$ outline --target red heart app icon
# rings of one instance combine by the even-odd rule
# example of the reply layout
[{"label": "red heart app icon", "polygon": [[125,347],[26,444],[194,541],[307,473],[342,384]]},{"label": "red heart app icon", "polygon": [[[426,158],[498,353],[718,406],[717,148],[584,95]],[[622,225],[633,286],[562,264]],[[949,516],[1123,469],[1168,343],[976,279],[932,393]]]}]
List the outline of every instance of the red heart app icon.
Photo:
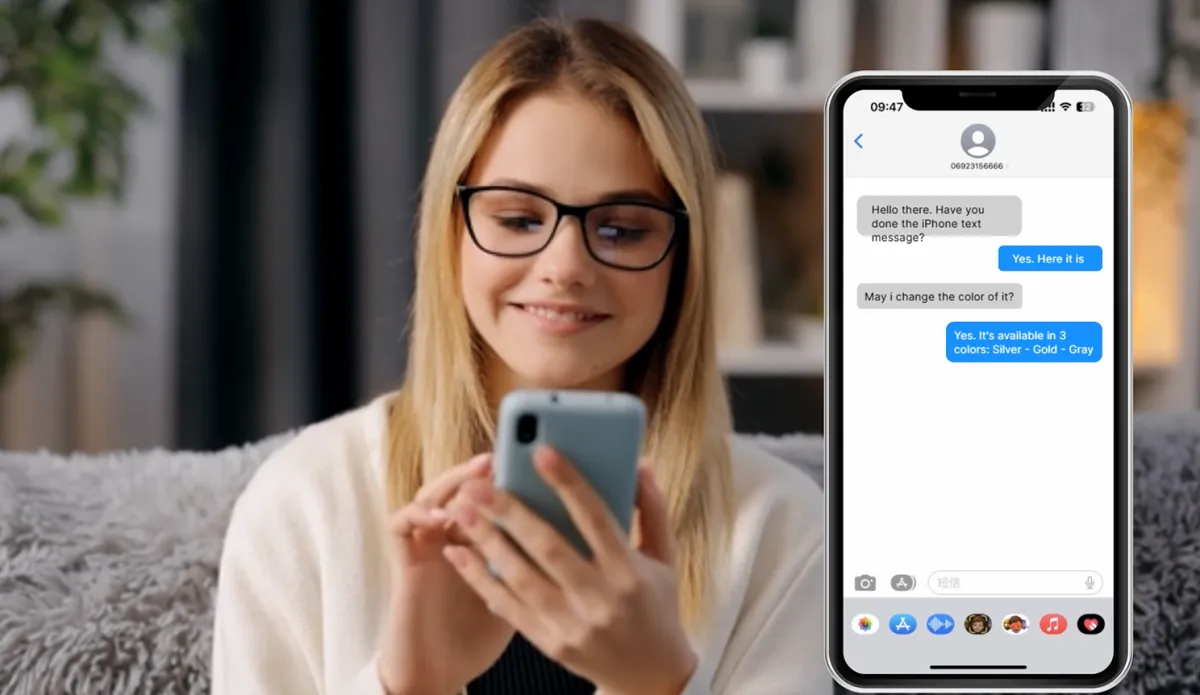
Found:
[{"label": "red heart app icon", "polygon": [[1080,632],[1084,634],[1093,635],[1099,634],[1103,632],[1105,628],[1105,620],[1100,614],[1086,614],[1079,617],[1077,622],[1077,626]]}]

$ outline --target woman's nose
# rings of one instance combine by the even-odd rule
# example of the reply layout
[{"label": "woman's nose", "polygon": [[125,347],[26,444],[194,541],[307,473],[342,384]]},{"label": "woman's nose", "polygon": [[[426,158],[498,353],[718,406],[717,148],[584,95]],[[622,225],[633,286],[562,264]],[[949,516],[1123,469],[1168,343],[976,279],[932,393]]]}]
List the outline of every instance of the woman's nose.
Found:
[{"label": "woman's nose", "polygon": [[536,270],[544,281],[563,286],[588,284],[592,279],[596,270],[596,264],[588,252],[582,226],[577,217],[565,217],[560,223],[550,243],[538,256]]}]

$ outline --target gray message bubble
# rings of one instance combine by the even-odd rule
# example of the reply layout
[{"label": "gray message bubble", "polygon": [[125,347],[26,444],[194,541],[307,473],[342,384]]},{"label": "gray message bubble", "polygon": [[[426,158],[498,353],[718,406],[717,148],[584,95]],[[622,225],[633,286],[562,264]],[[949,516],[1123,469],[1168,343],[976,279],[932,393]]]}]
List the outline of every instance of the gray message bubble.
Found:
[{"label": "gray message bubble", "polygon": [[857,302],[859,309],[1020,309],[1023,297],[1022,285],[1015,283],[877,283],[858,285]]},{"label": "gray message bubble", "polygon": [[860,234],[871,237],[873,241],[894,242],[924,241],[925,237],[974,236],[978,237],[1011,236],[1020,235],[1022,228],[1022,200],[1016,196],[904,196],[891,195],[887,196],[861,196],[857,204],[858,230]]}]

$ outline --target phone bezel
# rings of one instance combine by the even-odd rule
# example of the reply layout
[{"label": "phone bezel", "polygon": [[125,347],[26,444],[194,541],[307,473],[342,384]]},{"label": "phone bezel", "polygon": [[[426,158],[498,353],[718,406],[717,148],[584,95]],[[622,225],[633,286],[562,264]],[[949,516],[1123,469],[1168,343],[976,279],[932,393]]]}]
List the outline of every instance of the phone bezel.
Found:
[{"label": "phone bezel", "polygon": [[[925,73],[859,72],[847,76],[832,88],[825,108],[825,479],[826,501],[826,658],[833,677],[843,686],[854,691],[902,690],[912,692],[980,690],[992,692],[1103,691],[1121,680],[1130,668],[1132,648],[1131,405],[1132,384],[1130,315],[1131,143],[1132,102],[1124,88],[1112,77],[1098,72],[935,72]],[[844,659],[844,569],[842,565],[842,332],[843,199],[844,105],[856,91],[921,89],[925,98],[933,89],[939,109],[974,110],[1030,109],[1030,91],[1045,90],[1050,100],[1057,89],[1089,89],[1103,93],[1114,107],[1114,284],[1115,442],[1114,615],[1110,623],[1115,638],[1112,662],[1098,674],[929,675],[891,674],[859,674]],[[981,93],[993,92],[991,103]]]}]

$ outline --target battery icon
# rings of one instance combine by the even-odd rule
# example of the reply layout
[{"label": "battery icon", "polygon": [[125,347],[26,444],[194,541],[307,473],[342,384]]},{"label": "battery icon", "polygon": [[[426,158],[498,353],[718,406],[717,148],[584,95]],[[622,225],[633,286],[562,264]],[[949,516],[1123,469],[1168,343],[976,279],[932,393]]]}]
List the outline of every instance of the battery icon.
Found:
[{"label": "battery icon", "polygon": [[1077,111],[1084,112],[1089,112],[1094,111],[1094,102],[1078,102],[1076,106]]}]

